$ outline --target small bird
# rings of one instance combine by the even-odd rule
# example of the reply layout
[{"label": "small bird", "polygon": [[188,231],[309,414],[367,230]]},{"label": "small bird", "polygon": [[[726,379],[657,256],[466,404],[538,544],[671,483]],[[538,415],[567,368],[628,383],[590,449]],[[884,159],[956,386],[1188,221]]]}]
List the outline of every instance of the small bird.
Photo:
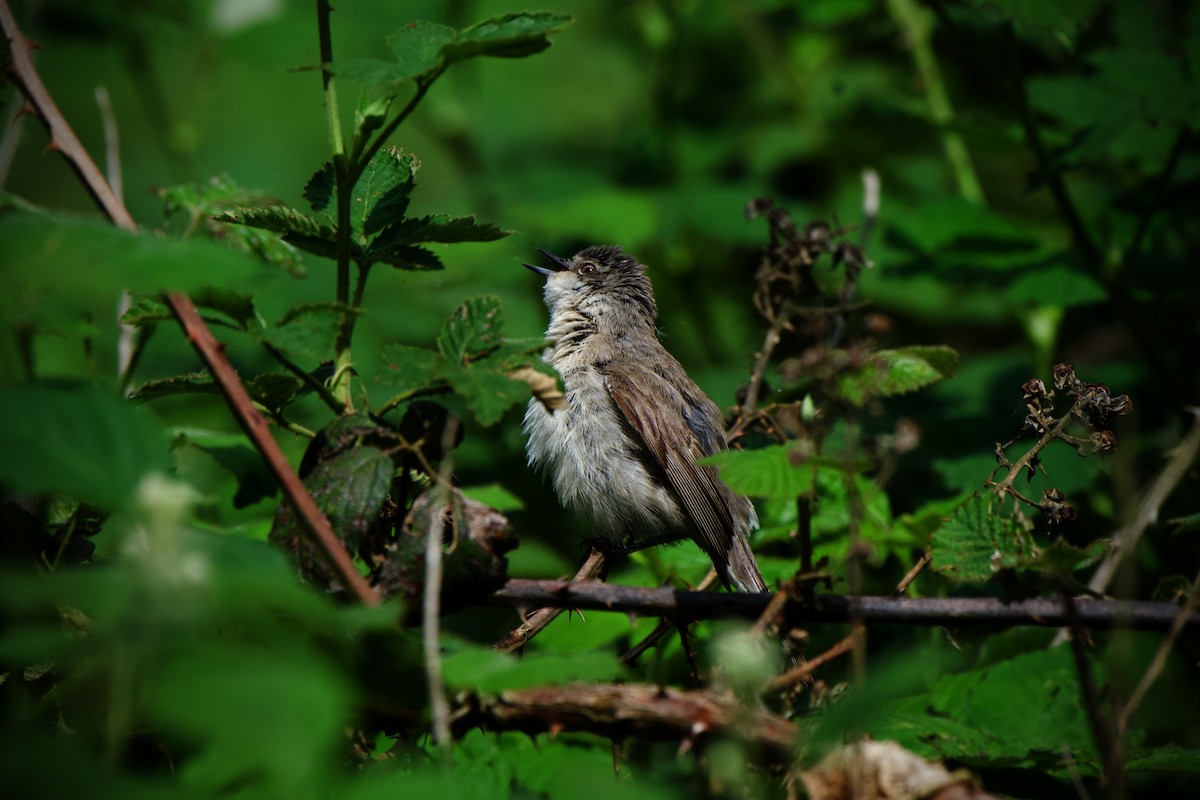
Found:
[{"label": "small bird", "polygon": [[696,460],[728,448],[720,408],[700,389],[658,339],[656,324],[657,308],[645,266],[616,246],[588,246],[568,261],[538,248],[553,266],[523,265],[546,278],[544,297],[550,316],[547,338],[552,342],[542,357],[561,374],[566,407],[550,413],[537,399],[530,401],[524,420],[529,464],[550,474],[560,502],[587,517],[599,538],[627,551],[691,538],[708,554],[724,585],[748,592],[768,591],[746,537],[759,524],[751,501],[727,488],[713,466],[697,465]]}]

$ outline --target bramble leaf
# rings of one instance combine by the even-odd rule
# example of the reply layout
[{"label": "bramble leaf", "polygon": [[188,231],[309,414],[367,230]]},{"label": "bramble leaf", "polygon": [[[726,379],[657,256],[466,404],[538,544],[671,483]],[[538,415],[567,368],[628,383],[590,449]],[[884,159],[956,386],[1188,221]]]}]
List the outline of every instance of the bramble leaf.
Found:
[{"label": "bramble leaf", "polygon": [[1006,502],[993,495],[984,496],[976,494],[960,506],[953,516],[934,533],[931,540],[932,563],[934,570],[963,582],[984,582],[1002,568],[1016,568],[1033,560],[1037,552],[1032,539],[1033,534],[1022,520],[1004,509]]},{"label": "bramble leaf", "polygon": [[438,348],[450,363],[467,364],[493,350],[503,342],[502,330],[504,325],[504,318],[498,297],[491,295],[470,298],[457,308],[443,326],[438,338]]},{"label": "bramble leaf", "polygon": [[839,387],[845,399],[856,405],[861,405],[872,397],[884,397],[911,392],[952,376],[958,362],[958,355],[953,349],[945,346],[915,346],[893,350],[882,350],[874,353],[866,364],[854,371],[842,376],[839,380]]}]

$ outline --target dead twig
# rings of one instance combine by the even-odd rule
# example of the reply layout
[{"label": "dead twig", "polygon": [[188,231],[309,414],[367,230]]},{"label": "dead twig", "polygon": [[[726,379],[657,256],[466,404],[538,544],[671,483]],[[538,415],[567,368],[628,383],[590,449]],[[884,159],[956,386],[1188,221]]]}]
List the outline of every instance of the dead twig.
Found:
[{"label": "dead twig", "polygon": [[[772,594],[695,592],[665,587],[651,588],[623,586],[592,581],[547,581],[512,579],[488,598],[490,604],[516,607],[597,610],[689,620],[721,618],[757,619],[773,598]],[[1008,627],[1021,626],[1062,627],[1068,620],[1060,598],[1046,597],[1009,601],[996,598],[916,598],[817,594],[811,606],[794,608],[794,622],[851,622],[957,627]],[[1128,628],[1138,630],[1168,630],[1174,622],[1180,608],[1171,603],[1080,598],[1075,601],[1076,613],[1082,626],[1094,629]],[[1200,630],[1200,612],[1187,617],[1184,628]]]},{"label": "dead twig", "polygon": [[[573,606],[539,602],[537,610],[528,615],[519,626],[493,645],[494,649],[506,652],[513,652],[521,648],[546,627],[564,610]],[[604,585],[594,583],[605,571],[607,567],[605,555],[593,547],[587,558],[571,581],[545,581],[539,582],[560,589],[581,585]]]},{"label": "dead twig", "polygon": [[784,690],[806,679],[817,669],[836,658],[854,650],[863,637],[866,631],[865,625],[856,624],[851,633],[824,652],[771,679],[765,691],[776,692]]}]

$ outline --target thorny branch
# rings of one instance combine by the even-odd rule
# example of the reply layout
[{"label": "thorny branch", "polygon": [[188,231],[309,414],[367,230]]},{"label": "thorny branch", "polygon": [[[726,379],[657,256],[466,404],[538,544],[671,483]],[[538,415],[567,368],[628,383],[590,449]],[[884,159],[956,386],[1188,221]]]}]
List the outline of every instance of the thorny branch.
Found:
[{"label": "thorny branch", "polygon": [[[645,588],[594,582],[512,579],[487,599],[490,604],[504,606],[596,610],[693,620],[720,618],[756,619],[772,600],[773,594],[691,592],[670,588]],[[812,605],[796,609],[793,622],[845,622],[859,619],[865,624],[893,624],[958,627],[1064,626],[1068,620],[1061,598],[1045,597],[1007,602],[994,598],[910,598],[817,594]],[[1173,623],[1180,609],[1172,603],[1141,601],[1117,601],[1079,598],[1074,602],[1082,625],[1088,628],[1129,628],[1139,630],[1167,630]],[[1193,614],[1185,620],[1188,629],[1200,629],[1200,614]]]},{"label": "thorny branch", "polygon": [[569,730],[585,731],[618,740],[633,735],[643,738],[682,742],[681,752],[701,746],[714,737],[732,736],[758,750],[770,760],[787,762],[797,731],[791,722],[765,711],[749,711],[737,698],[710,690],[683,691],[651,684],[543,686],[504,692],[494,699],[471,698],[454,712],[451,724],[457,733],[477,727],[497,731],[519,731],[531,734]]}]

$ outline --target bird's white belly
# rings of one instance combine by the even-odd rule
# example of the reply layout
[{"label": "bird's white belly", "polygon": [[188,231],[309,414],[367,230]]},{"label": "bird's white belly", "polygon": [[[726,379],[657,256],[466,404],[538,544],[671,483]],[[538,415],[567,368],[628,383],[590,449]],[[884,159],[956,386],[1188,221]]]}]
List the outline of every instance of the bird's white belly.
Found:
[{"label": "bird's white belly", "polygon": [[569,371],[564,377],[566,408],[550,413],[535,399],[528,406],[523,425],[528,438],[528,463],[549,473],[561,502],[585,516],[595,528],[595,535],[617,540],[632,535],[636,541],[683,526],[684,518],[676,502],[638,456],[642,443],[629,441],[632,432],[610,398],[599,373],[591,368]]}]

